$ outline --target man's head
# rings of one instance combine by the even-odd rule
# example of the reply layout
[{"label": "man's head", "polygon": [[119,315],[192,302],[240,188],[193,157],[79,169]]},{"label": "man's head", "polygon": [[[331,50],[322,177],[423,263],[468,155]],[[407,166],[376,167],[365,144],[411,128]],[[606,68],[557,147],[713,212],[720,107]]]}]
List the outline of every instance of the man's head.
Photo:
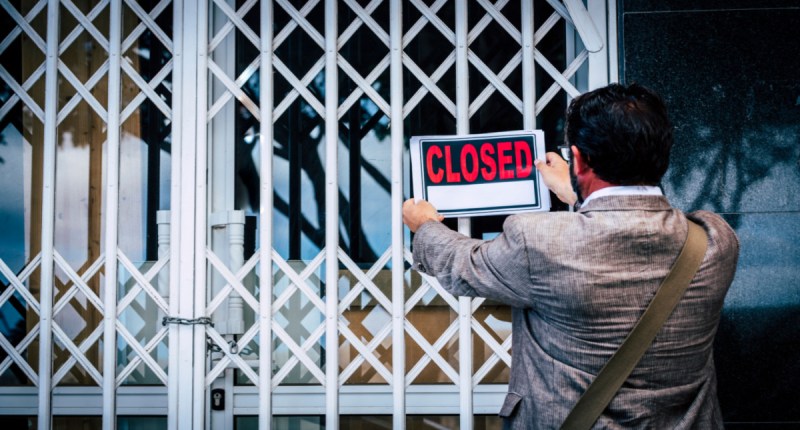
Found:
[{"label": "man's head", "polygon": [[627,86],[613,84],[581,95],[572,101],[566,113],[565,140],[568,145],[577,147],[586,163],[601,180],[616,185],[657,185],[667,170],[670,151],[673,141],[673,130],[662,99],[655,93],[637,84]]}]

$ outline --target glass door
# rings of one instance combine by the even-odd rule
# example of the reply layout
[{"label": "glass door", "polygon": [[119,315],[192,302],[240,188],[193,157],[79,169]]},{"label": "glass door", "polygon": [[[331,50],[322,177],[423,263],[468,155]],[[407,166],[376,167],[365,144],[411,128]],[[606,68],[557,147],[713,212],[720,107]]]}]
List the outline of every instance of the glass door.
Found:
[{"label": "glass door", "polygon": [[[130,428],[166,426],[169,375],[173,328],[161,322],[172,314],[171,251],[176,248],[170,229],[173,185],[175,111],[173,107],[174,57],[172,2],[160,1],[62,1],[10,1],[2,2],[0,48],[2,87],[0,114],[0,172],[4,185],[0,189],[2,204],[0,262],[0,376],[4,421],[16,428]],[[131,416],[149,405],[153,407],[147,417]]]}]

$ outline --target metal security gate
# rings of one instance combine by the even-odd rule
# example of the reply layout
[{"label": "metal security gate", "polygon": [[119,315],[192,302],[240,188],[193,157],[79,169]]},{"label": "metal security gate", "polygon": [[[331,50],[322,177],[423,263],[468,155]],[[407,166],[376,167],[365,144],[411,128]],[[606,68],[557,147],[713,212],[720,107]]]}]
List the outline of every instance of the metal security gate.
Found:
[{"label": "metal security gate", "polygon": [[[545,128],[553,149],[565,103],[580,92],[617,80],[614,1],[417,0],[271,1],[241,0],[0,0],[0,72],[3,82],[0,97],[0,173],[4,183],[0,196],[0,415],[19,428],[323,428],[380,427],[500,428],[495,416],[506,390],[511,340],[506,306],[448,295],[435,280],[411,272],[410,235],[401,225],[400,205],[409,194],[408,136]],[[476,237],[490,237],[501,221],[460,219],[453,227]]]}]

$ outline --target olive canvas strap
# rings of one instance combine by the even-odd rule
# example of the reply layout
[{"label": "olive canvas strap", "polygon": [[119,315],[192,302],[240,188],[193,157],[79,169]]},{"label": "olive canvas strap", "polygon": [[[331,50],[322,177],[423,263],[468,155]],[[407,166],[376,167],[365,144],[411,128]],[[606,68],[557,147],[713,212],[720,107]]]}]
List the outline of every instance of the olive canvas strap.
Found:
[{"label": "olive canvas strap", "polygon": [[667,276],[662,282],[654,297],[627,338],[606,364],[574,407],[561,427],[562,430],[581,430],[590,429],[632,371],[651,344],[663,324],[672,312],[699,268],[705,254],[708,239],[705,230],[690,220],[687,238],[682,250]]}]

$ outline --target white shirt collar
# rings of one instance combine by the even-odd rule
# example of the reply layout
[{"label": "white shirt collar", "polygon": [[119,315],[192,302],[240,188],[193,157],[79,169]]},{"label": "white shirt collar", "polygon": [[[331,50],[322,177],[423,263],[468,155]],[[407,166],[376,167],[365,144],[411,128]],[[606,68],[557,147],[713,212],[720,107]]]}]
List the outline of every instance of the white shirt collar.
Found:
[{"label": "white shirt collar", "polygon": [[603,188],[594,192],[587,197],[581,205],[584,206],[592,200],[600,197],[611,196],[634,195],[645,195],[664,196],[660,188],[656,186],[613,186],[609,187]]}]

